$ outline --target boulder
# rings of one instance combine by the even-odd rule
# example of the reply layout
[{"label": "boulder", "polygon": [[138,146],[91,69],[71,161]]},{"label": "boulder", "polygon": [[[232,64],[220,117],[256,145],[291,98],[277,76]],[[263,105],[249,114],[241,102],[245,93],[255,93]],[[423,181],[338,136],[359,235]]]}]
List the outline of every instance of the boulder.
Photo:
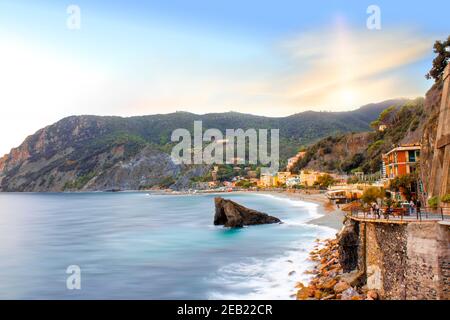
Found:
[{"label": "boulder", "polygon": [[329,290],[333,289],[337,282],[335,279],[325,279],[325,281],[321,284],[320,288],[322,289]]},{"label": "boulder", "polygon": [[358,300],[360,299],[360,295],[359,294],[356,290],[351,287],[342,292],[341,300]]},{"label": "boulder", "polygon": [[333,289],[335,292],[336,293],[341,293],[349,288],[350,288],[350,286],[347,282],[343,281],[339,281],[334,287]]},{"label": "boulder", "polygon": [[370,300],[377,300],[379,299],[379,295],[378,295],[377,291],[373,290],[369,290],[367,293],[367,299]]},{"label": "boulder", "polygon": [[362,271],[356,270],[350,271],[352,272],[342,274],[340,278],[341,281],[345,281],[346,282],[352,286],[357,286],[361,284],[364,280],[364,272]]},{"label": "boulder", "polygon": [[299,290],[298,289],[297,296],[297,300],[306,300],[310,298],[314,297],[315,291],[315,290],[309,287],[304,287]]},{"label": "boulder", "polygon": [[223,225],[226,227],[238,228],[249,225],[269,224],[276,223],[281,223],[281,221],[277,218],[255,210],[250,209],[236,203],[236,202],[226,199],[219,197],[215,197],[215,208],[214,225]]},{"label": "boulder", "polygon": [[320,299],[322,300],[329,300],[334,299],[337,297],[333,294],[332,294],[325,296]]}]

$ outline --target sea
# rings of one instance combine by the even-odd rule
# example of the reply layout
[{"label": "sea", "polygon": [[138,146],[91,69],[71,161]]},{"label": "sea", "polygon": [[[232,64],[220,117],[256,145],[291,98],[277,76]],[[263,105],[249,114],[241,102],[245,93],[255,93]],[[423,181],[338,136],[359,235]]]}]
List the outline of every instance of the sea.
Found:
[{"label": "sea", "polygon": [[[245,193],[182,195],[169,195],[145,192],[99,193],[0,193],[0,299],[248,299],[293,299],[297,282],[306,282],[312,277],[304,272],[313,266],[308,257],[317,240],[333,237],[337,230],[308,223],[321,215],[317,204],[262,193]],[[213,225],[215,196],[221,196],[251,208],[280,218],[284,223],[231,229]]]}]

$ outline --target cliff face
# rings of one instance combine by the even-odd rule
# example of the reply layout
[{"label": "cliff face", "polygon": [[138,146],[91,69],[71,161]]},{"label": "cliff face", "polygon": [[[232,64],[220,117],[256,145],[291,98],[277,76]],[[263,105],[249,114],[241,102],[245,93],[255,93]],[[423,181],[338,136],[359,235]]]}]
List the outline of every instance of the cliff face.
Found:
[{"label": "cliff face", "polygon": [[434,153],[434,148],[436,144],[437,129],[438,125],[439,113],[441,103],[443,84],[442,82],[438,82],[427,92],[424,106],[425,112],[428,116],[428,118],[424,125],[423,134],[421,140],[422,147],[421,150],[421,173],[425,191],[429,189],[429,176],[432,170],[433,157]]},{"label": "cliff face", "polygon": [[[172,184],[191,168],[174,164],[168,154],[137,136],[118,130],[115,123],[108,118],[87,116],[66,118],[53,125],[40,130],[33,135],[28,137],[19,147],[12,150],[10,154],[0,159],[0,191],[26,191],[30,192],[45,191],[70,191],[130,189],[137,189],[145,187],[159,186],[166,187]],[[180,188],[187,187],[182,184]]]}]

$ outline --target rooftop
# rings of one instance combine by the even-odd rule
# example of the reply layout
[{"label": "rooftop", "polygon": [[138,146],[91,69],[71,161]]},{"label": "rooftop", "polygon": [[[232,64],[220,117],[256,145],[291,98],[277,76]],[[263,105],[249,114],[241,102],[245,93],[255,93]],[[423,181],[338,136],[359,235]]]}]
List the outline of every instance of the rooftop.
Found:
[{"label": "rooftop", "polygon": [[415,150],[419,150],[421,149],[421,145],[419,144],[406,144],[399,146],[391,150],[387,153],[384,155],[387,156],[392,153],[398,151],[406,151]]}]

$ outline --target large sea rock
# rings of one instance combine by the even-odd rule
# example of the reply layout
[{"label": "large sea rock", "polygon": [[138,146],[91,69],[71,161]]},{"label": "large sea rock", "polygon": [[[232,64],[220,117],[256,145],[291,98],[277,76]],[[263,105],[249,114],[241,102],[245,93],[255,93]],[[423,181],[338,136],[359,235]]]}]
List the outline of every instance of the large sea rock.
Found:
[{"label": "large sea rock", "polygon": [[233,201],[219,197],[215,197],[215,208],[214,225],[223,225],[227,227],[237,228],[250,225],[268,224],[277,223],[281,223],[281,220],[277,218],[261,212],[251,209],[245,207]]}]

